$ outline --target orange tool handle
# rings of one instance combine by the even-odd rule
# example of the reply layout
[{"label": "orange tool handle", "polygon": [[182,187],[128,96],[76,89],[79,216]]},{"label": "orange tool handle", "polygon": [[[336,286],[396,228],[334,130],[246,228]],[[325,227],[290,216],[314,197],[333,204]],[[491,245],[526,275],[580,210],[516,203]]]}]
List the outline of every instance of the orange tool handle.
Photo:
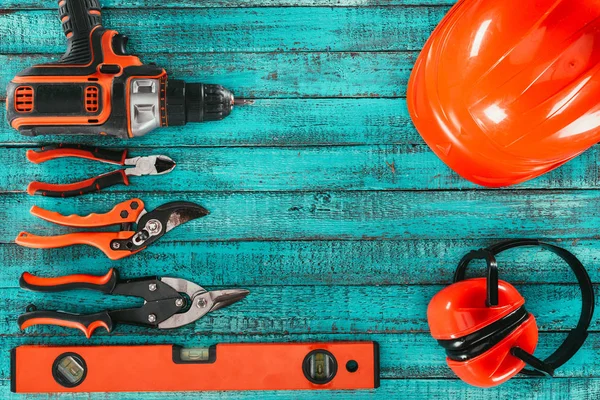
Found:
[{"label": "orange tool handle", "polygon": [[137,221],[139,216],[144,210],[144,204],[142,200],[135,198],[118,204],[110,211],[106,213],[100,214],[93,213],[86,216],[71,215],[65,216],[57,212],[50,211],[34,206],[30,209],[31,214],[46,221],[60,225],[72,227],[88,228],[97,227],[102,227],[124,223],[133,223]]},{"label": "orange tool handle", "polygon": [[26,154],[27,159],[31,162],[37,164],[43,163],[49,160],[70,157],[80,158],[98,161],[111,164],[120,165],[124,165],[128,153],[127,150],[111,150],[89,146],[75,145],[70,145],[58,144],[60,145],[43,147],[38,151],[28,150]]},{"label": "orange tool handle", "polygon": [[[98,291],[108,294],[112,293],[118,281],[118,276],[117,271],[111,268],[107,274],[103,276],[94,276],[81,274],[50,278],[38,277],[27,272],[23,273],[20,279],[20,286],[25,289],[40,292],[55,292],[73,290],[86,289]],[[35,310],[22,315],[18,318],[18,322],[21,329],[25,329],[34,325],[53,325],[79,329],[89,338],[96,329],[103,326],[110,333],[113,327],[113,322],[109,312],[104,312],[88,315],[72,314],[63,312],[49,311],[39,311]]]},{"label": "orange tool handle", "polygon": [[[189,350],[190,358],[185,358],[183,348],[170,345],[106,346],[20,346],[13,350],[11,382],[13,391],[18,393],[101,392],[131,392],[255,390],[339,390],[372,389],[379,387],[379,350],[376,342],[331,342],[327,343],[256,343],[218,344],[209,348]],[[79,366],[76,385],[66,385],[53,371],[53,367],[69,356]],[[336,364],[323,362],[307,366],[307,359],[316,353],[332,355]],[[310,378],[309,374],[331,376],[333,372],[330,382],[320,383]]]},{"label": "orange tool handle", "polygon": [[51,184],[39,182],[31,182],[28,186],[27,191],[29,195],[40,195],[48,197],[61,198],[75,197],[81,195],[97,192],[104,188],[110,187],[118,184],[129,185],[129,180],[124,170],[118,170],[79,182],[68,184]]},{"label": "orange tool handle", "polygon": [[131,251],[127,249],[113,249],[110,244],[116,240],[126,240],[132,237],[136,233],[131,231],[122,231],[118,232],[83,232],[54,236],[39,236],[25,232],[21,232],[14,241],[24,247],[44,249],[53,248],[60,248],[75,245],[89,245],[97,248],[104,252],[110,259],[117,260],[134,254],[143,249],[141,248],[135,251]]},{"label": "orange tool handle", "polygon": [[82,331],[86,336],[89,339],[95,330],[101,327],[105,328],[110,333],[114,326],[108,311],[88,315],[74,314],[56,311],[31,311],[18,317],[18,323],[21,330],[36,325],[51,325],[78,329]]},{"label": "orange tool handle", "polygon": [[49,278],[36,276],[28,272],[23,273],[20,279],[20,287],[24,289],[39,292],[57,292],[71,290],[85,289],[94,290],[109,294],[113,291],[118,279],[117,271],[111,268],[107,274],[103,276],[98,276],[82,274],[77,274],[60,277],[55,277]]}]

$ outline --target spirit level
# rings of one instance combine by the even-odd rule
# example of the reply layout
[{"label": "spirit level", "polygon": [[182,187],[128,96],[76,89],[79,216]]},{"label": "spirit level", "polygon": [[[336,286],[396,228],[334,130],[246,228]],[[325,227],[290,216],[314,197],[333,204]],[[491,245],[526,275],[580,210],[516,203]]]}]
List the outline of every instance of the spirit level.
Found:
[{"label": "spirit level", "polygon": [[243,390],[371,389],[379,387],[379,351],[377,342],[337,342],[333,343],[283,343],[221,344],[204,348],[186,348],[170,345],[110,346],[20,346],[12,350],[12,362],[11,391],[18,393],[102,392],[205,391]]}]

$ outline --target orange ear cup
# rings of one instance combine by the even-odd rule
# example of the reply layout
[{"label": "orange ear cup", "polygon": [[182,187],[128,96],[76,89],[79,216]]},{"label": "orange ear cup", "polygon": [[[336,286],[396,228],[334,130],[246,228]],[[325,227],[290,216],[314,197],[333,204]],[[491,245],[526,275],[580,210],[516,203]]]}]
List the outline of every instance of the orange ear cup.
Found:
[{"label": "orange ear cup", "polygon": [[538,331],[534,317],[525,311],[523,298],[513,286],[503,281],[498,281],[498,306],[486,306],[487,283],[485,278],[474,278],[452,284],[435,295],[428,306],[427,317],[432,336],[448,351],[447,363],[457,376],[469,384],[480,387],[490,387],[503,383],[518,373],[525,367],[525,363],[511,354],[511,348],[518,347],[529,353],[534,353],[538,340]]},{"label": "orange ear cup", "polygon": [[[487,248],[471,251],[461,259],[455,272],[452,284],[435,295],[428,306],[427,316],[431,334],[446,351],[447,363],[457,376],[469,384],[480,387],[489,387],[499,385],[519,373],[533,377],[544,377],[553,376],[555,370],[571,359],[583,345],[588,335],[588,329],[594,312],[595,302],[594,287],[582,263],[570,252],[552,244],[533,239],[514,239],[497,243]],[[538,342],[538,330],[534,317],[525,310],[525,300],[513,286],[499,279],[496,255],[515,247],[540,247],[553,253],[567,263],[577,279],[582,297],[581,313],[576,327],[572,329],[558,348],[543,361],[533,354]],[[487,272],[485,278],[465,279],[466,269],[472,260],[486,260]]]}]

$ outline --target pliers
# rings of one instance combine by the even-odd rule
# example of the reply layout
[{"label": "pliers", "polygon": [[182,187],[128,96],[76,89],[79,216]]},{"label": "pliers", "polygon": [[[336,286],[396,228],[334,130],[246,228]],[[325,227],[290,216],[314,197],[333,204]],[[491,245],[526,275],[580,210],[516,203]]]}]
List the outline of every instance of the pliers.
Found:
[{"label": "pliers", "polygon": [[66,216],[34,206],[30,209],[31,214],[50,222],[64,226],[86,228],[120,225],[120,231],[114,232],[80,232],[54,236],[39,236],[26,232],[20,232],[15,241],[19,245],[32,248],[58,248],[81,244],[90,245],[102,250],[110,259],[117,260],[135,254],[154,242],[176,227],[191,220],[203,217],[209,214],[208,210],[196,204],[189,202],[171,202],[163,205],[147,213],[142,200],[135,198],[116,205],[109,213],[82,216],[74,215]]},{"label": "pliers", "polygon": [[28,160],[33,163],[38,164],[54,159],[69,157],[83,158],[122,166],[135,166],[131,168],[121,169],[79,182],[68,184],[51,184],[39,182],[31,182],[27,189],[29,195],[41,195],[51,197],[73,197],[98,191],[105,188],[119,184],[129,185],[129,176],[160,175],[171,172],[177,166],[172,159],[163,155],[156,155],[141,157],[127,158],[128,150],[111,150],[94,147],[78,145],[61,145],[42,147],[40,151],[28,150],[26,154]]},{"label": "pliers", "polygon": [[208,313],[230,305],[244,299],[250,291],[242,289],[231,289],[208,291],[194,283],[183,279],[164,277],[149,277],[127,280],[119,280],[117,270],[111,269],[105,276],[74,275],[52,278],[38,277],[26,272],[20,277],[20,286],[25,289],[38,292],[58,292],[81,289],[87,289],[117,295],[140,297],[145,300],[143,307],[113,310],[84,315],[57,311],[38,311],[32,304],[27,308],[27,312],[17,318],[21,330],[34,325],[53,325],[80,329],[89,339],[97,328],[103,327],[110,333],[116,323],[138,325],[161,329],[177,328],[194,322]]}]

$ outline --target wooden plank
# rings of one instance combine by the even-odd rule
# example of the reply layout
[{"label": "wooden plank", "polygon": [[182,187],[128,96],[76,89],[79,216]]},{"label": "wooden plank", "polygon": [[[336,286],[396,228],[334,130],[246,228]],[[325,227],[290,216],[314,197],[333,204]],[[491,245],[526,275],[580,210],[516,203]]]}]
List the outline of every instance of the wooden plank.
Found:
[{"label": "wooden plank", "polygon": [[[351,285],[356,286],[414,284],[449,284],[460,259],[469,251],[492,244],[497,240],[386,240],[382,241],[354,241],[202,242],[158,242],[136,255],[119,261],[117,266],[113,261],[99,255],[95,249],[83,246],[43,251],[34,251],[12,244],[0,245],[0,264],[4,270],[0,277],[0,287],[17,287],[20,276],[24,270],[44,277],[78,272],[103,275],[112,267],[117,267],[124,277],[150,276],[159,273],[167,274],[198,282],[208,286],[254,286]],[[573,285],[576,281],[569,267],[547,251],[536,249],[516,249],[498,257],[501,278],[514,284],[564,283]],[[598,240],[577,240],[555,243],[574,253],[586,267],[593,282],[600,282],[600,268],[597,264]],[[481,276],[484,267],[475,261],[468,276]]]},{"label": "wooden plank", "polygon": [[[125,141],[105,137],[95,139],[94,144],[108,146],[227,146],[283,146],[369,144],[390,143],[424,143],[410,121],[404,99],[278,99],[274,100],[257,100],[255,104],[236,108],[230,116],[223,121],[193,124],[182,127],[162,128],[143,137]],[[33,138],[20,135],[7,124],[0,122],[0,145],[32,144],[53,142],[90,143],[92,139],[82,136],[48,136]],[[0,103],[0,121],[4,121],[6,117],[5,103]]]},{"label": "wooden plank", "polygon": [[[104,343],[147,343],[210,344],[217,341],[378,340],[382,344],[383,382],[380,390],[355,392],[356,398],[397,398],[400,392],[413,399],[448,398],[599,398],[598,333],[593,333],[577,357],[558,371],[559,380],[514,380],[497,389],[479,391],[456,380],[444,365],[443,353],[426,332],[424,312],[428,299],[449,279],[458,257],[496,237],[537,236],[562,237],[589,268],[597,283],[597,191],[567,191],[563,189],[597,187],[597,148],[557,171],[519,188],[553,188],[559,191],[453,192],[406,192],[397,190],[472,189],[448,170],[424,145],[410,123],[403,98],[408,74],[416,52],[446,8],[428,4],[450,4],[448,0],[314,0],[209,0],[165,1],[158,5],[155,0],[105,0],[107,24],[133,36],[132,51],[146,52],[143,59],[167,66],[175,77],[190,81],[205,77],[234,89],[237,94],[261,99],[222,123],[167,129],[130,144],[152,150],[173,146],[186,146],[167,150],[183,160],[164,191],[187,186],[189,193],[151,195],[135,192],[155,205],[183,196],[211,208],[211,217],[178,229],[141,254],[117,263],[126,277],[165,272],[209,286],[247,286],[253,291],[250,300],[214,314],[194,326],[163,334],[129,326],[95,339]],[[74,264],[99,274],[115,264],[87,246],[41,252],[3,243],[0,253],[5,271],[0,278],[7,310],[0,312],[0,327],[6,326],[2,352],[20,343],[90,343],[79,334],[43,328],[18,334],[13,319],[30,302],[66,309],[89,310],[131,304],[125,300],[76,293],[46,297],[14,289],[20,272],[27,269],[39,273],[73,272]],[[539,263],[529,263],[528,253],[518,251],[502,277],[512,281],[536,283],[519,286],[544,330],[565,330],[574,324],[579,307],[577,290],[566,267],[533,250]],[[0,52],[62,52],[64,43],[52,4],[9,0],[4,6],[43,7],[49,11],[17,12],[0,23],[0,32],[29,38],[30,28],[43,32],[40,37],[0,44]],[[0,243],[10,240],[21,226],[44,232],[57,231],[25,214],[33,202],[65,211],[90,211],[124,199],[123,192],[72,200],[31,199],[21,194],[4,194],[0,219],[19,222],[0,229]],[[32,176],[68,180],[100,170],[98,166],[60,163],[32,170],[18,157],[24,149],[2,150],[15,168],[0,179],[6,190],[20,190]],[[4,56],[11,70],[0,73],[0,97],[7,79],[27,63],[49,56]],[[10,146],[38,143],[1,126],[0,142]],[[541,333],[540,354],[548,354],[565,334]],[[267,392],[261,398],[313,398],[313,392]],[[0,385],[6,398],[9,370],[7,357],[0,359]],[[256,393],[208,393],[207,398],[256,398]],[[198,394],[151,394],[144,398],[190,398]],[[90,395],[90,398],[140,398],[140,394]],[[161,187],[164,177],[138,181],[146,187]],[[143,6],[180,8],[167,11],[130,9]],[[348,396],[348,392],[326,392],[319,395],[324,398]],[[171,32],[185,32],[173,50]],[[353,145],[346,148],[320,148],[316,145]],[[426,171],[433,179],[412,179]],[[348,97],[387,97],[383,99],[352,99]],[[76,171],[65,174],[63,167],[72,166]],[[395,5],[420,5],[403,10]],[[299,5],[307,8],[293,9],[278,8]],[[123,145],[120,141],[108,140],[106,144]],[[187,146],[209,147],[198,151]],[[233,54],[212,51],[241,51]]]},{"label": "wooden plank", "polygon": [[401,191],[381,192],[362,191],[346,192],[325,191],[319,192],[297,192],[217,193],[211,192],[167,193],[157,192],[151,197],[132,191],[126,195],[108,192],[71,199],[58,200],[40,197],[33,198],[23,194],[6,194],[0,197],[0,218],[6,221],[18,221],[18,224],[3,224],[0,228],[0,243],[12,242],[21,228],[33,233],[47,235],[63,233],[69,230],[28,215],[27,210],[32,204],[61,213],[85,215],[94,212],[106,212],[112,205],[140,195],[149,210],[171,201],[188,200],[202,205],[211,211],[211,215],[188,223],[165,235],[160,241],[296,240],[324,240],[455,239],[537,237],[572,239],[596,238],[600,222],[598,206],[600,191],[458,191],[408,192]]},{"label": "wooden plank", "polygon": [[[355,97],[402,97],[406,95],[406,86],[418,52],[325,52],[263,53],[170,53],[153,54],[141,46],[135,46],[143,62],[154,62],[168,71],[170,77],[191,82],[219,83],[233,91],[238,97],[253,98]],[[58,60],[59,54],[28,55],[18,54],[0,54],[0,65],[5,66],[0,72],[0,99],[5,99],[6,87],[11,79],[19,72],[30,66]]]},{"label": "wooden plank", "polygon": [[[142,335],[103,335],[92,342],[86,339],[81,333],[68,336],[47,335],[36,338],[34,343],[42,345],[96,345],[165,344],[176,344],[188,347],[199,347],[208,346],[218,343],[249,342],[343,341],[370,340],[379,342],[381,358],[381,375],[383,379],[427,379],[454,378],[452,371],[447,367],[443,350],[428,333],[382,334],[308,334],[296,335],[292,334],[280,335],[179,335],[176,330],[171,332],[148,336]],[[556,378],[598,378],[600,373],[598,366],[600,355],[594,350],[599,345],[600,335],[592,332],[582,348],[573,359],[556,371]],[[539,355],[550,354],[561,342],[565,337],[565,333],[540,333],[539,345],[535,353]],[[32,338],[20,336],[4,336],[4,345],[7,349],[32,342]],[[9,377],[9,357],[3,357],[0,361],[0,381]]]},{"label": "wooden plank", "polygon": [[[390,399],[398,398],[399,393],[413,400],[429,400],[433,398],[443,400],[468,399],[473,400],[504,399],[509,394],[512,399],[544,400],[593,399],[600,397],[600,379],[575,378],[571,379],[514,379],[500,386],[489,389],[475,388],[457,380],[433,379],[409,380],[383,380],[380,388],[373,390],[351,391],[322,391],[317,393],[305,391],[260,392],[260,398],[266,400],[288,400],[303,398],[317,398],[323,400],[334,400],[350,396],[356,400]],[[204,392],[201,397],[208,400],[237,399],[255,399],[258,392]],[[144,398],[149,400],[188,399],[198,399],[198,393],[165,392],[144,394]],[[91,400],[99,399],[137,400],[141,398],[139,393],[98,393],[94,394],[86,394],[85,398]],[[55,399],[56,395],[30,395],[26,398],[45,399]],[[81,395],[73,394],[61,394],[60,399],[79,399]],[[7,399],[23,399],[23,395],[7,394]],[[3,386],[8,386],[9,382],[5,381]]]},{"label": "wooden plank", "polygon": [[[276,399],[297,399],[303,397],[324,399],[338,399],[348,395],[357,400],[380,398],[385,399],[394,398],[400,393],[414,400],[449,399],[468,398],[474,400],[481,400],[493,398],[501,399],[505,397],[507,392],[514,393],[510,398],[521,399],[541,400],[554,399],[594,399],[600,396],[600,379],[543,379],[512,380],[508,383],[491,389],[482,389],[471,387],[457,380],[384,380],[378,390],[347,391],[324,391],[316,393],[304,391],[260,392],[261,399],[269,400]],[[257,392],[206,392],[201,394],[203,399],[256,399]],[[190,393],[166,392],[148,394],[143,397],[151,400],[158,399],[198,399],[198,393]],[[88,394],[85,399],[112,399],[135,400],[140,398],[140,394],[133,393],[105,394]],[[57,395],[39,395],[31,396],[27,398],[46,399],[54,399]],[[62,394],[60,399],[75,399],[80,398],[75,394]],[[8,399],[22,399],[23,395],[8,394]]]},{"label": "wooden plank", "polygon": [[[170,8],[204,8],[229,7],[233,8],[248,7],[361,7],[392,6],[421,5],[450,5],[454,4],[455,0],[234,0],[185,0],[181,1],[169,0],[100,0],[103,9],[118,8],[151,8],[155,9]],[[4,0],[2,7],[6,9],[13,8],[36,9],[48,9],[53,10],[53,2],[33,2],[29,0]]]},{"label": "wooden plank", "polygon": [[[158,153],[168,155],[177,162],[177,168],[168,175],[131,178],[132,185],[137,191],[150,192],[161,189],[177,191],[187,191],[194,187],[204,191],[282,191],[305,190],[374,190],[395,189],[470,188],[475,187],[453,173],[424,145],[417,147],[407,146],[362,146],[287,148],[225,148],[191,149],[187,147],[179,148],[153,148],[130,152],[131,156],[154,154]],[[12,166],[0,170],[0,192],[24,191],[30,181],[60,182],[65,183],[80,181],[115,169],[115,166],[75,159],[59,159],[39,165],[28,162],[25,157],[25,149],[16,148],[0,149],[0,157],[6,165]],[[577,162],[578,169],[572,176],[575,180],[565,182],[568,187],[595,187],[599,168],[590,168],[582,162]],[[534,187],[547,187],[547,178],[534,181]],[[431,178],[415,180],[414,176],[426,170]],[[595,152],[585,159],[597,163],[600,155]],[[111,188],[118,191],[130,191],[130,187],[119,186]],[[589,172],[594,176],[582,176]]]},{"label": "wooden plank", "polygon": [[[454,173],[425,145],[380,145],[374,146],[310,147],[240,148],[207,148],[201,149],[157,147],[130,152],[130,156],[164,154],[169,156],[177,162],[177,168],[168,175],[137,177],[131,177],[132,186],[139,192],[152,192],[156,190],[187,191],[191,190],[214,191],[245,191],[392,190],[428,190],[473,189],[478,187]],[[28,162],[25,157],[25,148],[0,148],[0,159],[12,168],[0,168],[0,192],[24,192],[30,181],[57,183],[76,182],[114,170],[115,166],[71,158],[55,160],[39,165]],[[565,166],[534,180],[510,189],[594,189],[600,185],[600,147],[596,146]],[[122,192],[129,191],[131,187],[115,186],[109,190]]]},{"label": "wooden plank", "polygon": [[[200,320],[196,323],[178,329],[177,333],[182,335],[227,334],[265,334],[340,333],[354,334],[367,333],[428,332],[426,316],[427,305],[432,297],[444,287],[439,285],[391,286],[262,286],[243,286],[251,292],[246,299]],[[127,308],[140,302],[117,296],[107,296],[92,292],[63,292],[50,295],[30,292],[14,288],[5,288],[2,293],[4,307],[0,311],[0,326],[4,335],[13,335],[19,332],[18,326],[15,322],[30,304],[34,304],[40,309],[59,310],[81,313],[93,313],[100,310]],[[527,309],[535,316],[540,330],[567,331],[576,325],[581,304],[581,295],[578,285],[560,285],[538,284],[534,285],[517,285],[518,290],[528,300]],[[48,335],[62,335],[69,334],[64,328],[46,327],[33,327],[21,334],[33,338]],[[120,334],[134,334],[151,336],[160,332],[142,327],[123,325],[116,332]],[[596,331],[600,326],[599,320],[593,320],[590,329]]]},{"label": "wooden plank", "polygon": [[[198,9],[191,12],[185,9],[127,9],[104,12],[104,25],[131,37],[131,51],[136,52],[143,50],[148,53],[199,52],[232,52],[313,51],[384,51],[419,50],[437,24],[447,11],[449,7],[418,7],[332,8],[283,7]],[[37,11],[10,11],[0,14],[0,36],[20,39],[0,41],[0,53],[59,53],[65,51],[66,42],[54,10]]]}]

